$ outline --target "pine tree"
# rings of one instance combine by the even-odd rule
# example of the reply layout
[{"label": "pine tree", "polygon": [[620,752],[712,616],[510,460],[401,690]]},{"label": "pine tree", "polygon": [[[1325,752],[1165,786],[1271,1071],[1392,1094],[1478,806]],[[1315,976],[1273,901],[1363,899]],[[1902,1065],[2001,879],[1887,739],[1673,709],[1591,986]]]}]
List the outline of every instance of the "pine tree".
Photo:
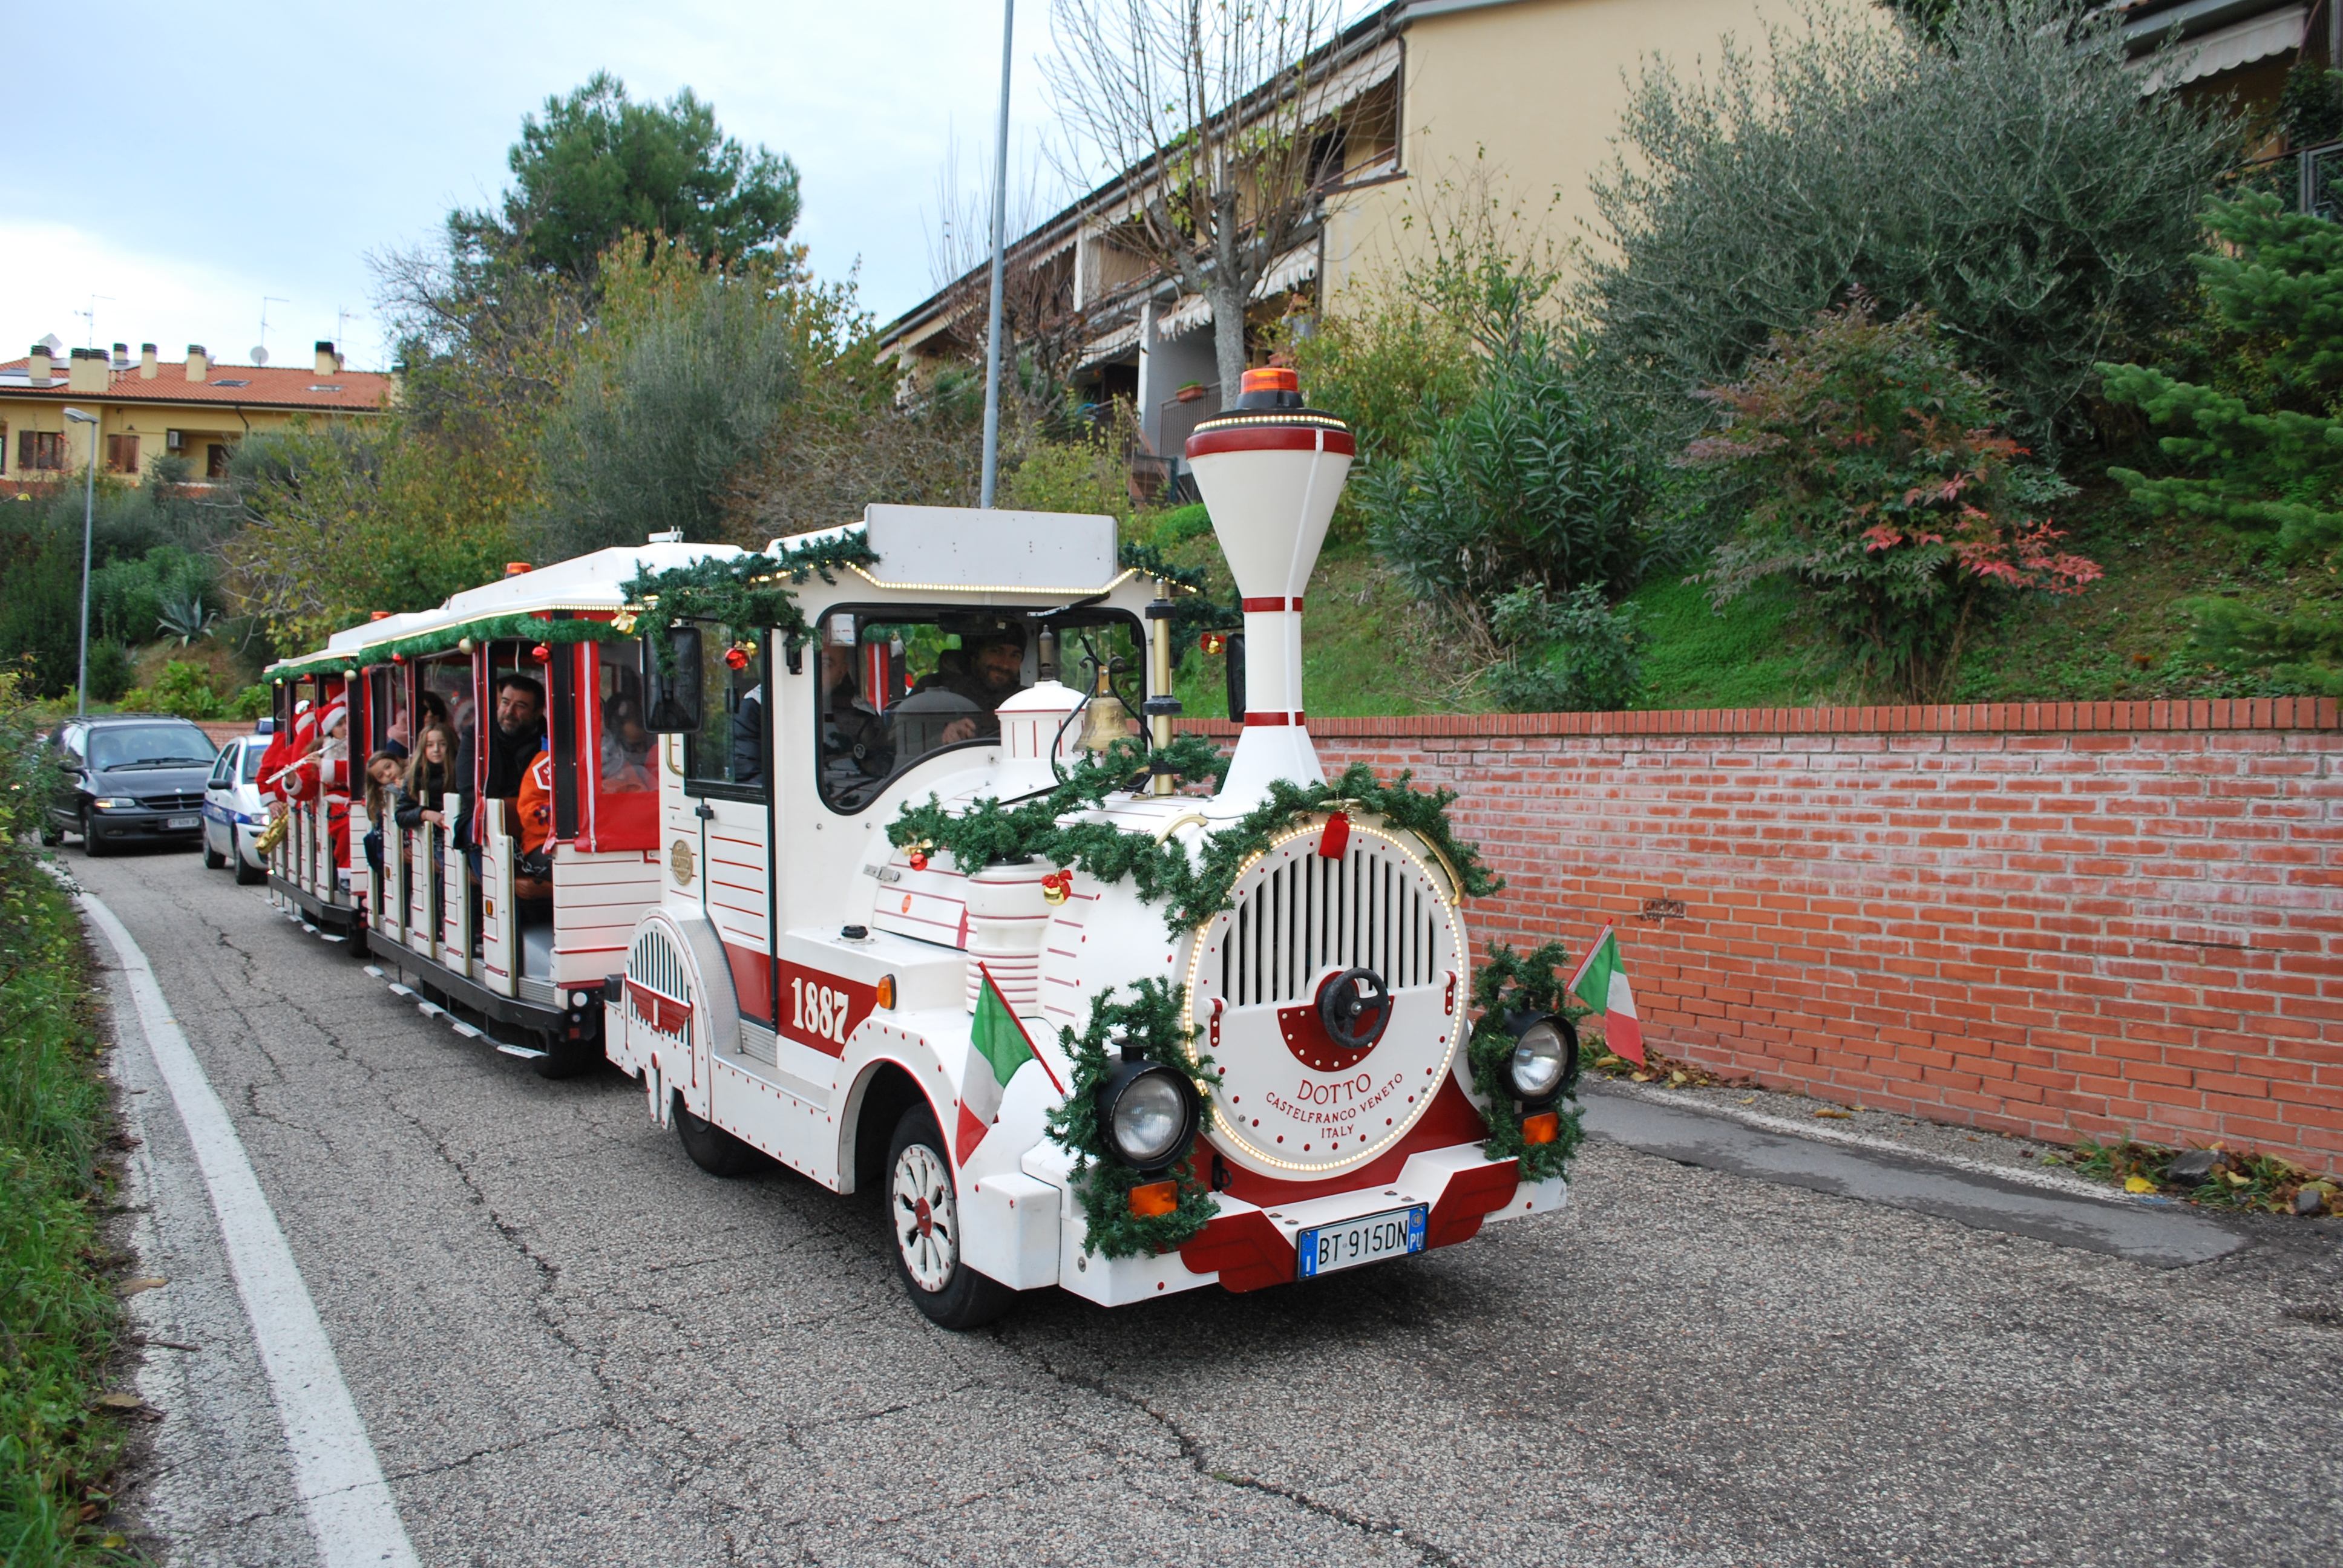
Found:
[{"label": "pine tree", "polygon": [[[2343,225],[2285,209],[2276,196],[2254,193],[2209,206],[2207,223],[2220,248],[2197,258],[2213,326],[2237,350],[2211,386],[2183,381],[2158,368],[2101,365],[2108,401],[2137,407],[2164,434],[2157,445],[2174,471],[2156,477],[2121,467],[2108,470],[2151,515],[2215,523],[2298,560],[2343,551]],[[2343,690],[2343,620],[2306,613],[2275,618],[2224,599],[2196,604],[2199,646],[2233,664],[2281,667],[2271,671],[2279,680],[2330,691]]]}]

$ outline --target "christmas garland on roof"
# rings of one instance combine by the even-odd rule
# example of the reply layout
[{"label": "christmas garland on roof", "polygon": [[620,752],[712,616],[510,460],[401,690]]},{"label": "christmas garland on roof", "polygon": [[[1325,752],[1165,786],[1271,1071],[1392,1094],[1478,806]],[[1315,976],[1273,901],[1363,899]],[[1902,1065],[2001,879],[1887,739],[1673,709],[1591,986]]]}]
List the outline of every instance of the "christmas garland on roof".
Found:
[{"label": "christmas garland on roof", "polygon": [[280,661],[272,678],[279,682],[310,673],[354,675],[360,668],[387,661],[397,662],[454,651],[468,652],[478,641],[522,640],[548,645],[618,639],[628,634],[606,616],[572,615],[567,618],[551,618],[557,612],[541,610],[486,616],[344,652],[323,651]]},{"label": "christmas garland on roof", "polygon": [[649,642],[663,672],[671,672],[673,654],[669,640],[658,634],[669,625],[684,620],[707,620],[744,633],[766,628],[784,642],[802,642],[812,631],[791,590],[815,576],[834,586],[837,568],[876,564],[879,558],[861,532],[854,532],[795,548],[785,547],[777,554],[749,554],[726,559],[706,558],[680,567],[639,574],[621,586],[629,605],[640,607],[639,615],[621,616],[622,628]]}]

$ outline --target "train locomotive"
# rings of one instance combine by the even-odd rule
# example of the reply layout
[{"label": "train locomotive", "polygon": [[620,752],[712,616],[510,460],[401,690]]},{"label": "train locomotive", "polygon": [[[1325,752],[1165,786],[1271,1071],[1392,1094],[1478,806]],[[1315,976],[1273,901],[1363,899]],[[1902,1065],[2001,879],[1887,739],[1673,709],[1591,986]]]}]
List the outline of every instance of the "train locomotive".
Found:
[{"label": "train locomotive", "polygon": [[[1262,372],[1189,440],[1188,459],[1242,598],[1242,730],[1222,779],[1182,781],[1159,762],[1172,746],[1172,619],[1165,584],[1121,563],[1111,518],[875,505],[849,527],[774,543],[769,559],[825,549],[847,564],[804,578],[794,628],[685,618],[641,585],[720,573],[737,551],[667,540],[514,574],[429,612],[377,620],[276,671],[287,723],[297,702],[347,704],[355,759],[434,693],[471,711],[469,843],[443,827],[381,825],[351,791],[344,842],[382,827],[380,865],[337,842],[320,803],[277,849],[272,887],[306,924],[361,936],[427,997],[484,1015],[551,1074],[613,1061],[701,1168],[728,1176],[773,1160],[839,1192],[880,1190],[908,1296],[937,1323],[967,1328],[1046,1286],[1114,1306],[1211,1284],[1248,1291],[1465,1241],[1489,1221],[1556,1210],[1567,1195],[1556,1166],[1492,1157],[1493,1129],[1546,1124],[1576,1077],[1576,1040],[1559,1016],[1508,1016],[1503,1084],[1473,1068],[1473,963],[1455,849],[1364,801],[1330,797],[1302,709],[1302,598],[1355,450],[1342,422],[1305,407],[1289,372]],[[533,856],[488,784],[490,725],[521,671],[544,694],[550,820]],[[1069,779],[1099,779],[1101,738],[1136,731],[1111,786],[1069,797]]]}]

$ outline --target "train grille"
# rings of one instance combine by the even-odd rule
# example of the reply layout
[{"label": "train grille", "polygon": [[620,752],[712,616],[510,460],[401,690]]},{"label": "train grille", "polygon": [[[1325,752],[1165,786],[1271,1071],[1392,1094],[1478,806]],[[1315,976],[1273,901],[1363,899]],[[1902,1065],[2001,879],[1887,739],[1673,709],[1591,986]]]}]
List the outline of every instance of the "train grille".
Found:
[{"label": "train grille", "polygon": [[688,1006],[693,1001],[683,964],[668,938],[655,929],[640,934],[632,947],[628,968],[628,980],[664,998]]},{"label": "train grille", "polygon": [[1303,853],[1272,869],[1240,900],[1218,955],[1220,994],[1232,1006],[1308,1000],[1318,978],[1330,968],[1368,967],[1399,990],[1430,983],[1449,967],[1440,951],[1441,913],[1427,887],[1378,839],[1354,844],[1340,859]]}]

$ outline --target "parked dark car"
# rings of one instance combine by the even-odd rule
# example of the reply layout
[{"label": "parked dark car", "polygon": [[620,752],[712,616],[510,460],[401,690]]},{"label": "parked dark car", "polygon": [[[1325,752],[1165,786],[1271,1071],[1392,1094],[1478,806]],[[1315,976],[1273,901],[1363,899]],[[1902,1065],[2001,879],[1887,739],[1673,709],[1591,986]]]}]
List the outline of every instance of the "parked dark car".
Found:
[{"label": "parked dark car", "polygon": [[67,719],[50,738],[65,777],[42,837],[54,844],[66,832],[80,833],[87,854],[101,857],[126,842],[165,843],[192,849],[201,842],[205,793],[217,748],[201,729],[186,719],[162,715],[114,715]]}]

